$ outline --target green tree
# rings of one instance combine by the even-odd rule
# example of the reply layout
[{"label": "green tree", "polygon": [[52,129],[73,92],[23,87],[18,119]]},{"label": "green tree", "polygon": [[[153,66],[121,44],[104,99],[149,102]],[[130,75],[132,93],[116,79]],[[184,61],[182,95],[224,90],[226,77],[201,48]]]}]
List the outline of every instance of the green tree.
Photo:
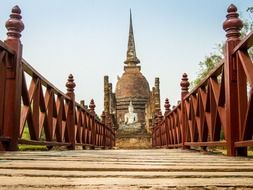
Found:
[{"label": "green tree", "polygon": [[[200,68],[198,72],[197,78],[193,81],[191,83],[191,88],[193,88],[200,83],[201,80],[205,78],[210,71],[224,58],[224,42],[222,42],[217,45],[214,52],[211,53],[207,56],[205,56],[204,60],[199,63]],[[253,20],[251,16],[250,13],[253,13],[253,7],[249,7],[247,10],[250,14],[249,14],[251,19],[251,21],[247,20],[244,19],[243,21],[244,25],[241,31],[241,36],[244,37],[253,29]],[[253,49],[252,47],[249,51],[250,56],[253,58]]]},{"label": "green tree", "polygon": [[216,64],[220,62],[223,58],[223,55],[219,54],[215,52],[216,53],[211,53],[210,55],[205,57],[203,61],[200,61],[199,66],[200,66],[200,70],[198,74],[196,79],[192,82],[191,86],[194,87],[194,86],[199,84],[202,79],[205,78],[210,71],[214,68]]}]

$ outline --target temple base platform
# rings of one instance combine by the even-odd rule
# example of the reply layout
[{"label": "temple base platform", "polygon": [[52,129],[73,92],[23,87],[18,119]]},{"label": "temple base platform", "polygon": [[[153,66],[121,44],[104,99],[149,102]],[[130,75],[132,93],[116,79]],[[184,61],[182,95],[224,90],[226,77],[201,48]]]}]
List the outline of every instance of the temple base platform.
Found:
[{"label": "temple base platform", "polygon": [[144,125],[140,125],[140,123],[137,123],[133,124],[125,126],[124,125],[120,126],[118,130],[116,132],[116,147],[120,149],[146,149],[151,148],[151,143],[152,145],[151,138],[151,134],[149,134],[143,126]]}]

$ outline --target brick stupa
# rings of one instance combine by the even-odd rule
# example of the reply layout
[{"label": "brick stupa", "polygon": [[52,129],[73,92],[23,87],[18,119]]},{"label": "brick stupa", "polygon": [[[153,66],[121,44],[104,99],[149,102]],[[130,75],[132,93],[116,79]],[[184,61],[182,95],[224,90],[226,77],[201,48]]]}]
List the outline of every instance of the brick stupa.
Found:
[{"label": "brick stupa", "polygon": [[[113,84],[109,83],[108,76],[105,76],[104,81],[104,110],[107,115],[110,122],[113,122],[116,130],[116,146],[120,148],[150,148],[151,144],[151,135],[150,137],[151,127],[152,123],[151,122],[154,117],[156,111],[160,109],[160,101],[159,78],[156,78],[155,83],[155,87],[150,91],[149,83],[145,77],[141,72],[140,60],[137,58],[136,53],[133,29],[131,10],[130,12],[130,21],[127,52],[124,69],[124,73],[118,79],[115,90],[115,93],[112,92],[112,85]],[[136,115],[137,117],[133,119],[127,117],[131,116],[128,110],[134,110],[132,115]]]}]

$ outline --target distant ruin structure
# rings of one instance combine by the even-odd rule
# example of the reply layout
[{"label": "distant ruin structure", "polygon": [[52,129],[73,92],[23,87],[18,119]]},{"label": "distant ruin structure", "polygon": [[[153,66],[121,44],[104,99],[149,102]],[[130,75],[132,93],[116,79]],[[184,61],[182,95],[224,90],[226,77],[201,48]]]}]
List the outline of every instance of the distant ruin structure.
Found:
[{"label": "distant ruin structure", "polygon": [[130,21],[127,52],[126,59],[124,62],[124,71],[121,77],[118,77],[114,94],[112,91],[112,85],[109,81],[109,76],[104,76],[104,111],[110,121],[116,129],[116,146],[130,148],[149,148],[151,144],[150,141],[150,136],[152,125],[152,120],[155,116],[156,111],[160,109],[160,97],[159,78],[155,78],[155,85],[151,91],[147,80],[141,72],[140,60],[137,58],[135,46],[131,10],[130,13]]}]

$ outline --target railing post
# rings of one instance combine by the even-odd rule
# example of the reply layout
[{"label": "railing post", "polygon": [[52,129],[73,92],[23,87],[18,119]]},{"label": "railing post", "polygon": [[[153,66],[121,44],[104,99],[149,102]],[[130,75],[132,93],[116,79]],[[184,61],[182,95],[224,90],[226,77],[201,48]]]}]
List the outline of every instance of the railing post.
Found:
[{"label": "railing post", "polygon": [[67,120],[67,124],[69,136],[69,141],[71,144],[68,148],[68,149],[73,150],[75,150],[76,136],[75,118],[75,96],[74,89],[76,85],[74,82],[74,78],[72,74],[71,73],[68,77],[67,84],[66,82],[67,91],[66,95],[68,95],[71,99],[71,100],[68,104]]},{"label": "railing post", "polygon": [[96,118],[95,107],[96,107],[93,99],[91,99],[89,106],[89,110],[93,117],[92,118],[91,134],[91,142],[92,146],[91,149],[94,149],[96,144],[96,131],[95,116]]},{"label": "railing post", "polygon": [[[82,143],[87,144],[88,144],[87,141],[87,133],[86,135],[87,131],[86,117],[86,113],[84,116],[84,123],[85,123],[83,127],[83,132],[82,139],[83,137]],[[85,101],[84,100],[80,100],[80,103],[83,108],[85,108]],[[86,149],[86,146],[82,146],[82,149]]]},{"label": "railing post", "polygon": [[232,53],[234,48],[240,41],[240,31],[243,26],[242,22],[239,18],[239,14],[237,13],[237,9],[235,5],[232,4],[228,7],[227,12],[226,19],[223,24],[223,28],[226,32],[227,39],[225,43],[225,63],[224,67],[225,79],[225,89],[226,111],[226,124],[225,128],[226,132],[227,150],[227,156],[237,156],[236,149],[234,143],[240,138],[238,137],[239,131],[239,124],[238,103],[237,72],[237,68],[236,57]]},{"label": "railing post", "polygon": [[22,44],[20,40],[21,34],[24,28],[24,25],[22,21],[21,11],[18,6],[14,6],[10,15],[10,19],[6,23],[6,27],[8,31],[7,34],[7,38],[5,42],[8,46],[14,50],[16,54],[14,59],[7,65],[5,87],[5,96],[3,114],[3,132],[4,136],[9,137],[11,141],[8,143],[4,143],[3,146],[5,150],[18,150],[18,146],[19,128],[20,122],[21,100],[22,78],[22,62],[21,64],[22,56]]},{"label": "railing post", "polygon": [[187,121],[185,106],[184,101],[184,97],[189,93],[188,89],[189,91],[189,85],[190,85],[188,81],[188,77],[186,73],[185,72],[182,76],[181,83],[180,82],[181,90],[181,109],[182,129],[181,133],[182,131],[182,148],[185,149],[190,148],[186,146],[185,145],[186,140],[187,142],[186,135],[186,127]]},{"label": "railing post", "polygon": [[164,122],[165,127],[166,139],[165,138],[166,142],[166,146],[170,145],[169,144],[169,136],[168,127],[168,123],[167,118],[168,120],[167,115],[171,112],[170,108],[171,104],[170,106],[169,99],[167,98],[166,97],[164,106],[165,110],[164,116],[164,120],[165,124]]},{"label": "railing post", "polygon": [[164,105],[165,111],[164,116],[165,116],[169,113],[171,112],[170,107],[171,106],[169,102],[169,100],[167,97],[165,100],[165,104]]}]

